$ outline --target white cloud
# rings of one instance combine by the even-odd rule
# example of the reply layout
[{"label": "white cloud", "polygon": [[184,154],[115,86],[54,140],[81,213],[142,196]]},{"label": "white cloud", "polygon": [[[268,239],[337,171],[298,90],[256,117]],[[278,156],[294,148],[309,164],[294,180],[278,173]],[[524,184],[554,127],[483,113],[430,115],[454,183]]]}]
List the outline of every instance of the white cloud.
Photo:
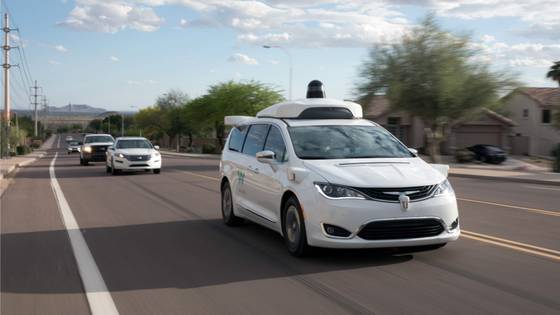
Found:
[{"label": "white cloud", "polygon": [[55,45],[54,48],[56,51],[63,53],[68,52],[68,49],[62,45]]},{"label": "white cloud", "polygon": [[109,59],[113,62],[117,62],[121,60],[117,57],[115,56],[110,56]]},{"label": "white cloud", "polygon": [[185,28],[187,27],[189,23],[188,20],[184,19],[182,19],[179,21],[179,25],[181,28]]},{"label": "white cloud", "polygon": [[532,37],[538,36],[543,38],[560,39],[560,6],[557,0],[525,0],[521,1],[517,0],[425,0],[430,7],[434,8],[439,15],[464,19],[484,19],[500,17],[510,17],[517,18],[529,25],[527,28],[519,29],[517,33]]},{"label": "white cloud", "polygon": [[173,5],[184,5],[195,11],[197,15],[191,19],[178,22],[180,27],[217,27],[230,28],[237,32],[237,38],[241,42],[257,45],[280,43],[285,46],[296,47],[369,47],[373,44],[397,39],[410,28],[410,24],[403,14],[394,8],[392,4],[362,0],[252,0],[248,1],[228,0],[138,0],[141,5],[150,6]]},{"label": "white cloud", "polygon": [[236,53],[234,54],[228,58],[228,61],[238,63],[242,63],[248,65],[258,65],[258,61],[255,59],[248,56],[244,54],[238,53]]},{"label": "white cloud", "polygon": [[51,65],[58,65],[61,63],[55,60],[48,60],[48,63]]},{"label": "white cloud", "polygon": [[58,24],[75,30],[114,33],[128,28],[145,32],[151,32],[157,30],[163,21],[150,7],[142,6],[130,1],[116,0],[76,0],[76,5],[71,11],[66,19]]},{"label": "white cloud", "polygon": [[521,58],[511,59],[509,60],[509,64],[514,67],[532,67],[547,68],[553,65],[553,61],[548,59],[538,58],[527,57],[525,58]]}]

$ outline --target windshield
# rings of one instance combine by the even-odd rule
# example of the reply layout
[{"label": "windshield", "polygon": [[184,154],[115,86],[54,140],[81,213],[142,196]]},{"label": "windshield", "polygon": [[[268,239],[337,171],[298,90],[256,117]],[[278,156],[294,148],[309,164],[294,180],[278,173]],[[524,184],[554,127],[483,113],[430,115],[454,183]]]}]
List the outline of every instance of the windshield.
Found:
[{"label": "windshield", "polygon": [[71,146],[75,146],[79,145],[79,142],[77,141],[70,141],[69,144]]},{"label": "windshield", "polygon": [[140,139],[136,139],[134,140],[119,140],[117,143],[117,148],[120,149],[132,149],[136,148],[147,149],[151,149],[152,147],[151,143],[149,141]]},{"label": "windshield", "polygon": [[289,128],[290,134],[296,155],[302,159],[338,159],[361,158],[400,158],[413,157],[406,147],[399,142],[388,132],[381,128],[372,126],[301,126]]},{"label": "windshield", "polygon": [[89,136],[84,139],[84,143],[90,143],[107,142],[114,142],[114,139],[110,136]]}]

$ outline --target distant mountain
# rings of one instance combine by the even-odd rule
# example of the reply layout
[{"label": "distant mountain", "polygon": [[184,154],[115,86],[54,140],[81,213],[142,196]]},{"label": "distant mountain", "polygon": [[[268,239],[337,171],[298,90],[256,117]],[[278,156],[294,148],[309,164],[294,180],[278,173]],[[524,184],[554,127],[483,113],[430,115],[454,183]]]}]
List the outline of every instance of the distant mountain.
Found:
[{"label": "distant mountain", "polygon": [[68,105],[60,107],[50,106],[48,108],[48,112],[53,113],[66,113],[87,114],[99,114],[107,111],[106,109],[102,108],[94,107],[84,104],[68,104]]}]

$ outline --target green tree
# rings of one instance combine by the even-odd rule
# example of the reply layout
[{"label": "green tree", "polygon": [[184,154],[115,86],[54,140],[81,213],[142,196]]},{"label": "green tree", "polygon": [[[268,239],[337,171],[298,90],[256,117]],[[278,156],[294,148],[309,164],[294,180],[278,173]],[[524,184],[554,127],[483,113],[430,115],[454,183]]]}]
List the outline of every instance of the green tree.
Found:
[{"label": "green tree", "polygon": [[556,61],[550,68],[551,69],[547,72],[546,77],[552,80],[557,82],[559,85],[560,87],[560,61]]},{"label": "green tree", "polygon": [[136,113],[134,118],[137,125],[140,130],[144,136],[150,139],[159,139],[166,133],[163,127],[164,123],[163,112],[161,108],[157,106],[153,106],[142,109]]},{"label": "green tree", "polygon": [[223,146],[223,140],[225,128],[224,123],[224,117],[230,115],[244,115],[253,116],[259,111],[273,104],[284,100],[279,91],[271,88],[262,83],[254,81],[246,82],[239,82],[229,81],[211,86],[208,90],[207,94],[194,100],[188,104],[185,113],[187,116],[185,120],[191,124],[195,130],[213,130],[215,133],[220,145]]},{"label": "green tree", "polygon": [[496,107],[500,100],[500,91],[514,88],[516,84],[511,75],[489,71],[488,66],[472,61],[478,52],[469,45],[470,37],[451,34],[441,29],[432,16],[428,17],[408,35],[403,36],[400,41],[392,45],[376,47],[371,50],[369,59],[363,65],[360,75],[363,80],[357,87],[358,96],[365,102],[377,94],[385,94],[393,109],[406,111],[423,120],[426,128],[427,149],[434,163],[439,161],[439,149],[441,142],[445,140],[445,129],[458,120],[477,111],[482,107]]}]

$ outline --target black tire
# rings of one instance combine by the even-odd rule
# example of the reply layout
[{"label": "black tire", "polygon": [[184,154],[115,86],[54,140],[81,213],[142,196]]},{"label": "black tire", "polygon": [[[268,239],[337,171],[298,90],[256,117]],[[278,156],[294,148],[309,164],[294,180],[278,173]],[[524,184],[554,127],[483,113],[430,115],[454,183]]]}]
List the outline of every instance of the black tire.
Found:
[{"label": "black tire", "polygon": [[226,182],[222,185],[221,194],[221,203],[222,217],[225,224],[229,226],[235,226],[240,224],[244,221],[234,214],[232,194],[230,186],[228,182]]},{"label": "black tire", "polygon": [[294,197],[290,197],[286,202],[282,211],[283,220],[282,221],[282,230],[286,246],[291,255],[298,257],[304,257],[309,251],[309,247],[307,240],[304,218],[299,201]]},{"label": "black tire", "polygon": [[84,162],[82,158],[80,156],[80,165],[83,166],[84,166]]},{"label": "black tire", "polygon": [[153,173],[156,174],[160,174],[161,169],[153,169]]},{"label": "black tire", "polygon": [[113,162],[111,164],[111,175],[113,175],[114,176],[119,174],[120,172],[119,170],[115,168]]},{"label": "black tire", "polygon": [[111,167],[107,165],[106,166],[106,173],[111,173]]}]

